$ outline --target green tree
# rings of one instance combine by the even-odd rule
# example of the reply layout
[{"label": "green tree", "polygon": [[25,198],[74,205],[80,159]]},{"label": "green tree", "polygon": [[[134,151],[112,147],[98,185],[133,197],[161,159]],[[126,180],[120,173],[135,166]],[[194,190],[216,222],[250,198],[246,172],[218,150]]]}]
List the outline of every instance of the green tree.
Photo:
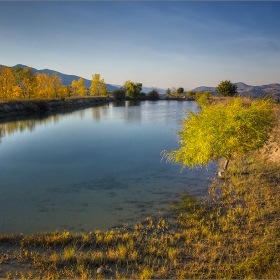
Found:
[{"label": "green tree", "polygon": [[141,91],[142,89],[142,83],[134,83],[128,80],[128,81],[125,82],[123,87],[126,91],[126,94],[129,98],[134,99],[138,99]]},{"label": "green tree", "polygon": [[167,99],[171,97],[171,92],[170,88],[167,88],[165,95],[165,99],[166,97]]},{"label": "green tree", "polygon": [[183,94],[184,92],[184,88],[180,87],[177,89],[177,93],[179,94]]},{"label": "green tree", "polygon": [[176,87],[172,87],[171,92],[172,97],[174,98],[178,98],[178,94],[177,89]]},{"label": "green tree", "polygon": [[146,100],[147,98],[147,94],[144,92],[140,92],[139,97],[140,100]]},{"label": "green tree", "polygon": [[113,91],[113,97],[118,100],[124,100],[126,96],[125,89],[121,88],[118,89]]},{"label": "green tree", "polygon": [[206,166],[209,161],[217,161],[222,158],[229,160],[235,155],[243,155],[251,151],[262,147],[269,137],[269,133],[274,125],[273,106],[271,99],[254,100],[251,104],[243,104],[242,98],[234,98],[234,100],[226,104],[217,103],[213,105],[208,105],[207,103],[201,104],[201,109],[198,113],[189,111],[187,115],[187,119],[182,120],[182,129],[178,133],[180,138],[179,143],[179,149],[168,152],[163,150],[164,157],[166,157],[168,162],[178,163],[185,167],[193,168],[197,166]]},{"label": "green tree", "polygon": [[216,91],[217,92],[221,95],[224,96],[236,96],[237,94],[237,86],[234,84],[229,80],[224,80],[226,81],[219,82],[221,83],[217,86]]},{"label": "green tree", "polygon": [[90,89],[90,95],[93,96],[106,96],[107,94],[106,83],[105,85],[104,79],[100,79],[100,74],[94,74],[92,77],[92,81]]},{"label": "green tree", "polygon": [[159,98],[159,90],[154,88],[154,89],[147,94],[147,99],[150,100],[158,100]]}]

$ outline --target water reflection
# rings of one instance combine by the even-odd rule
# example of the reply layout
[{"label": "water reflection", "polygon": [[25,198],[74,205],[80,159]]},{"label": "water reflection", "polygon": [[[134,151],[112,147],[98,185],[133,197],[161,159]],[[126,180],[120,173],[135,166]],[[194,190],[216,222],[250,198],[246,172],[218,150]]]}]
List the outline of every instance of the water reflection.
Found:
[{"label": "water reflection", "polygon": [[0,233],[31,233],[50,230],[88,231],[99,228],[104,229],[128,222],[132,225],[146,216],[166,211],[167,202],[178,197],[179,193],[186,190],[196,195],[204,192],[209,182],[208,178],[214,174],[214,168],[210,166],[207,170],[191,171],[185,170],[180,174],[181,167],[161,162],[161,150],[170,150],[176,146],[175,133],[186,109],[197,110],[196,103],[161,101],[156,102],[144,101],[139,103],[125,101],[71,112],[50,113],[29,117],[9,119],[0,123],[0,130],[4,136],[0,148]]},{"label": "water reflection", "polygon": [[125,107],[126,103],[126,101],[118,101],[116,102],[115,102],[111,105],[114,107]]},{"label": "water reflection", "polygon": [[[0,121],[0,137],[3,137],[7,135],[10,135],[16,132],[22,132],[26,130],[30,132],[34,131],[36,125],[45,125],[53,123],[57,124],[64,118],[74,113],[78,113],[80,119],[85,119],[85,109],[81,109],[77,111],[66,110],[55,112],[39,113],[41,114],[34,114],[27,116],[12,117],[2,118]],[[91,108],[92,112],[92,119],[98,122],[102,119],[106,119],[109,113],[109,108],[120,107],[124,107],[128,108],[130,107],[141,106],[141,101],[135,101],[122,101],[114,102],[109,104],[93,107]],[[136,111],[124,110],[124,117],[127,122],[141,122],[141,111]]]},{"label": "water reflection", "polygon": [[85,110],[79,110],[79,113],[80,119],[83,119],[85,115]]},{"label": "water reflection", "polygon": [[121,101],[118,101],[113,103],[113,107],[128,107],[141,106],[142,103],[143,105],[143,102],[138,100],[125,100]]},{"label": "water reflection", "polygon": [[110,106],[111,108],[112,104],[107,104],[109,105],[104,105],[96,107],[93,107],[91,108],[92,112],[92,119],[97,122],[99,122],[100,121],[108,116],[108,110]]},{"label": "water reflection", "polygon": [[45,124],[52,122],[52,120],[56,123],[57,123],[60,117],[54,117],[56,116],[41,118],[42,117],[33,116],[37,119],[26,119],[14,121],[4,122],[6,123],[0,123],[1,136],[11,135],[12,134],[16,132],[22,132],[26,130],[30,131],[30,132],[34,131],[36,124],[42,125]]},{"label": "water reflection", "polygon": [[127,100],[125,106],[128,107],[140,106],[141,105],[141,101],[137,100],[129,100],[128,102]]},{"label": "water reflection", "polygon": [[[168,124],[175,117],[181,118],[185,106],[183,102],[177,102],[175,109],[174,105],[175,101],[159,101],[155,102],[151,101],[145,101],[147,102],[130,100],[131,101],[120,101],[91,108],[92,116],[92,120],[99,122],[104,119],[106,119],[114,112],[114,114],[121,114],[127,123],[141,123],[143,118],[151,122],[162,121],[163,117]],[[82,109],[77,111],[67,110],[37,114],[33,114],[29,116],[25,116],[4,118],[0,119],[0,137],[13,134],[13,133],[26,131],[33,132],[37,125],[58,124],[62,119],[77,113],[80,119],[84,119],[86,116],[85,112],[89,109]],[[188,108],[193,111],[197,110],[197,105],[193,102],[188,102]],[[157,112],[156,116],[150,109],[150,105],[157,105]],[[118,107],[126,109],[119,111],[113,111],[113,108],[118,108]],[[133,107],[145,107],[140,110],[134,110]]]},{"label": "water reflection", "polygon": [[51,123],[56,124],[58,124],[61,119],[65,116],[72,114],[70,113],[63,113],[59,112],[61,113],[56,113],[50,114],[46,113],[40,114],[35,114],[31,116],[26,116],[15,118],[16,120],[9,118],[8,121],[4,121],[8,119],[5,118],[1,119],[0,124],[0,129],[1,133],[0,137],[4,137],[5,136],[10,135],[16,132],[21,132],[21,133],[25,131],[33,132],[34,131],[36,126],[46,125]]}]

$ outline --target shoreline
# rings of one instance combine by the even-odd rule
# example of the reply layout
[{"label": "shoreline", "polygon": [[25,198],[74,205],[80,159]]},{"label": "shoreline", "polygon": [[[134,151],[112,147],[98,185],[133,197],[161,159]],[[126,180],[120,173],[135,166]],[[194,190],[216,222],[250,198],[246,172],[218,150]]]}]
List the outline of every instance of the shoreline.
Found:
[{"label": "shoreline", "polygon": [[[111,102],[116,102],[121,101],[111,97],[78,97],[74,98],[63,98],[41,99],[24,99],[20,100],[6,99],[0,99],[0,119],[7,117],[22,116],[30,114],[39,113],[50,112],[65,109],[73,109],[73,110],[92,107],[107,104]],[[164,100],[171,101],[171,100],[184,101],[196,101],[192,98],[181,99],[175,98],[170,98],[168,99],[160,99],[156,101]],[[126,101],[129,99],[121,100],[122,101]],[[145,101],[143,100],[137,100],[140,101]]]},{"label": "shoreline", "polygon": [[110,102],[115,101],[115,99],[104,97],[86,97],[82,98],[71,98],[63,99],[59,98],[55,99],[37,99],[15,100],[4,100],[0,101],[0,118],[30,114],[35,113],[39,113],[58,110],[65,109],[79,109],[84,108],[106,104]]}]

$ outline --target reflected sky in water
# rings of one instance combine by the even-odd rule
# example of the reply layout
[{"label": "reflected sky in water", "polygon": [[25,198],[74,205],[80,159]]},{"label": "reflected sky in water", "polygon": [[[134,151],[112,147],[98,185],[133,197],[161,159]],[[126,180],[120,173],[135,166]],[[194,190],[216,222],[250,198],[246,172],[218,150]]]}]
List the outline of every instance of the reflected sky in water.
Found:
[{"label": "reflected sky in water", "polygon": [[0,233],[17,233],[22,232],[28,234],[53,230],[68,230],[77,232],[121,226],[125,223],[132,225],[149,215],[166,212],[168,208],[167,202],[177,199],[180,193],[187,191],[197,195],[204,194],[215,171],[215,164],[209,165],[209,169],[191,170],[185,169],[182,173],[179,165],[166,164],[161,158],[161,151],[176,148],[177,144],[176,132],[180,127],[180,119],[184,117],[186,109],[197,110],[197,105],[193,102],[171,101],[144,101],[140,102],[126,101],[70,112],[65,111],[15,119],[0,123],[1,136],[0,153]]}]

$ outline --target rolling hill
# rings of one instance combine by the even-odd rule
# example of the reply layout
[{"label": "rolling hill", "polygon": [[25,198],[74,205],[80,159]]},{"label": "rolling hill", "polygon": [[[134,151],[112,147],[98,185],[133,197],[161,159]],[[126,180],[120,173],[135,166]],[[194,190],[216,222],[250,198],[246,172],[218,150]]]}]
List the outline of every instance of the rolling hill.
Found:
[{"label": "rolling hill", "polygon": [[[275,98],[280,98],[280,84],[276,83],[265,85],[260,86],[256,86],[248,85],[242,82],[236,82],[238,83],[233,83],[238,86],[237,87],[238,94],[241,96],[246,96],[254,98],[261,97],[269,95]],[[192,91],[198,92],[196,91],[202,92],[207,91],[211,91],[213,94],[218,95],[215,91],[215,87],[199,86],[201,87],[194,88]]]}]

